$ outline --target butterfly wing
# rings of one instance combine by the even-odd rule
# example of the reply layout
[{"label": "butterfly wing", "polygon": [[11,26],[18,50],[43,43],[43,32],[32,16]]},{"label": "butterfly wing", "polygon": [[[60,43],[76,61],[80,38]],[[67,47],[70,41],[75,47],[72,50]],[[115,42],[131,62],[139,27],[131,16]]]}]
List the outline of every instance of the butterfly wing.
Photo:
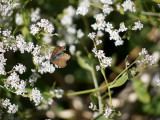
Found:
[{"label": "butterfly wing", "polygon": [[62,46],[56,46],[55,49],[54,49],[52,54],[51,57],[64,51],[65,51],[65,46],[60,47]]},{"label": "butterfly wing", "polygon": [[50,61],[54,64],[55,64],[60,67],[63,68],[68,64],[66,64],[67,60],[71,59],[70,58],[70,55],[69,55],[65,53],[63,54],[61,54],[58,58],[57,60],[54,60]]}]

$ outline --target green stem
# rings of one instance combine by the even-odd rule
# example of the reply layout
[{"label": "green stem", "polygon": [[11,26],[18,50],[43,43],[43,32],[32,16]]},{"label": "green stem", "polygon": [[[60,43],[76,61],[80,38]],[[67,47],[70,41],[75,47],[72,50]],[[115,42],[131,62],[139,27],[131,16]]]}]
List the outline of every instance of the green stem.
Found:
[{"label": "green stem", "polygon": [[142,14],[150,16],[156,16],[160,17],[160,13],[147,12],[143,12],[142,10],[141,14]]},{"label": "green stem", "polygon": [[112,108],[112,99],[110,90],[108,82],[106,77],[105,72],[103,68],[101,68],[101,72],[104,78],[108,89],[108,93],[110,101],[110,104]]},{"label": "green stem", "polygon": [[[92,64],[91,67],[91,69],[92,67],[91,72],[93,79],[94,84],[96,89],[98,88],[98,85],[97,80],[95,74],[94,68]],[[99,91],[97,92],[98,94],[98,100],[99,108],[99,112],[102,113],[103,111],[102,103],[102,99]]]},{"label": "green stem", "polygon": [[78,95],[91,93],[92,92],[101,91],[99,90],[103,89],[107,87],[107,85],[103,85],[105,86],[99,87],[95,89],[86,90],[77,92],[72,92],[65,94],[68,96]]}]

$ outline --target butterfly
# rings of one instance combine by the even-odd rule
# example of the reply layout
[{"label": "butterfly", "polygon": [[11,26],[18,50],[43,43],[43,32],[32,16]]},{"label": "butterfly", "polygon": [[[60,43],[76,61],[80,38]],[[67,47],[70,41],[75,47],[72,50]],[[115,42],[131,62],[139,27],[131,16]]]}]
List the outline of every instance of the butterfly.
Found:
[{"label": "butterfly", "polygon": [[66,65],[67,60],[71,59],[70,58],[70,55],[69,55],[63,52],[66,50],[65,46],[60,47],[62,46],[56,46],[52,53],[50,60],[52,63],[62,68],[64,68],[67,64]]}]

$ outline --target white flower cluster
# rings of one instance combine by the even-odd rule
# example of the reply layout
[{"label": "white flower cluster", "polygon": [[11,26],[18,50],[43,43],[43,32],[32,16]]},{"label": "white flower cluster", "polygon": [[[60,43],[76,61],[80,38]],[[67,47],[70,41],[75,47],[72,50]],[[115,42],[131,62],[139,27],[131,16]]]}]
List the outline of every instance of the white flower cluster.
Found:
[{"label": "white flower cluster", "polygon": [[130,0],[126,0],[126,2],[125,0],[123,4],[122,4],[124,11],[130,10],[131,12],[135,12],[136,11],[134,6],[135,6],[133,2]]},{"label": "white flower cluster", "polygon": [[32,34],[34,35],[38,34],[42,29],[44,33],[48,34],[52,34],[52,33],[54,30],[54,26],[46,19],[41,19],[41,21],[36,23],[37,24],[32,24],[30,28]]},{"label": "white flower cluster", "polygon": [[[8,60],[4,58],[4,53],[1,53],[0,56],[0,75],[3,74],[7,73],[5,72],[5,68],[4,65],[6,65],[6,60]],[[0,42],[1,45],[3,46],[3,44],[4,43]],[[3,47],[1,48],[3,49]],[[1,46],[0,45],[0,47],[1,47]]]},{"label": "white flower cluster", "polygon": [[46,55],[41,55],[41,51],[40,53],[41,49],[41,48],[42,47],[37,45],[34,49],[32,53],[33,55],[33,61],[35,64],[39,64],[38,68],[38,72],[42,74],[45,73],[50,72],[48,73],[53,73],[55,70],[55,66],[54,68],[53,64],[50,63],[51,49],[48,49],[48,51],[43,53]]},{"label": "white flower cluster", "polygon": [[132,30],[139,30],[137,29],[141,30],[143,28],[143,24],[139,21],[138,22],[134,22],[135,24],[135,26],[133,26]]},{"label": "white flower cluster", "polygon": [[109,67],[107,66],[111,66],[112,58],[108,57],[106,57],[104,51],[102,50],[97,50],[97,44],[98,46],[101,42],[102,44],[102,40],[100,40],[96,39],[96,33],[92,32],[91,34],[90,32],[88,36],[92,39],[95,46],[92,51],[92,52],[96,55],[94,56],[98,58],[100,62],[100,66],[98,64],[96,67],[97,72],[99,69],[100,71],[100,67],[104,68]]},{"label": "white flower cluster", "polygon": [[39,74],[35,72],[37,70],[32,70],[32,73],[30,77],[29,76],[29,80],[30,86],[34,87],[34,83],[35,84],[37,80],[40,76]]},{"label": "white flower cluster", "polygon": [[[96,21],[96,23],[92,24],[91,27],[95,30],[102,31],[100,30],[105,30],[106,33],[107,31],[110,35],[110,40],[115,40],[115,44],[116,46],[121,45],[123,44],[123,40],[122,39],[119,35],[119,32],[124,32],[129,28],[126,28],[123,22],[119,24],[121,25],[120,26],[119,30],[113,29],[113,28],[112,24],[108,22],[107,24],[105,21],[105,14],[104,16],[101,12],[99,15],[98,13],[95,17]],[[93,33],[91,37],[91,35],[88,36],[93,39],[95,36]]]},{"label": "white flower cluster", "polygon": [[25,86],[26,88],[26,82],[24,80],[20,80],[19,75],[18,76],[16,72],[14,72],[9,75],[11,76],[8,76],[8,77],[4,83],[4,85],[7,89],[11,89],[10,88],[15,90],[15,93],[18,95],[23,95],[28,92],[26,91]]},{"label": "white flower cluster", "polygon": [[72,6],[68,6],[65,10],[64,8],[64,13],[65,13],[62,18],[61,20],[61,24],[65,26],[69,26],[72,25],[73,21],[73,17],[75,14],[75,10]]},{"label": "white flower cluster", "polygon": [[23,21],[22,14],[16,13],[15,22],[17,25],[21,25]]},{"label": "white flower cluster", "polygon": [[40,18],[40,9],[38,8],[34,9],[36,10],[32,9],[31,10],[31,22],[37,22]]},{"label": "white flower cluster", "polygon": [[113,110],[109,107],[108,106],[105,110],[104,116],[107,118],[108,118],[110,114],[111,114]]},{"label": "white flower cluster", "polygon": [[1,105],[4,107],[2,108],[6,108],[4,109],[8,108],[7,112],[13,114],[17,112],[18,110],[18,105],[12,104],[14,105],[11,104],[9,99],[7,98],[4,100],[2,100]]},{"label": "white flower cluster", "polygon": [[12,0],[2,0],[0,3],[0,14],[3,16],[11,16],[13,12],[12,8],[13,10],[13,4]]},{"label": "white flower cluster", "polygon": [[59,99],[60,98],[62,98],[64,93],[64,90],[60,89],[53,89],[55,90],[51,90],[50,93],[51,94],[55,95],[55,97]]},{"label": "white flower cluster", "polygon": [[52,102],[54,102],[52,98],[48,98],[47,100],[43,99],[41,102],[41,105],[37,106],[37,109],[40,110],[46,110],[50,108],[48,107],[54,103]]},{"label": "white flower cluster", "polygon": [[153,56],[148,54],[148,51],[144,48],[142,48],[142,50],[139,54],[139,56],[142,58],[139,60],[137,60],[137,63],[140,65],[152,65],[156,63],[156,60],[154,56],[153,58]]},{"label": "white flower cluster", "polygon": [[39,105],[43,98],[41,95],[40,91],[38,90],[36,89],[38,88],[33,88],[31,94],[29,96],[30,100],[34,102],[36,107],[38,105]]},{"label": "white flower cluster", "polygon": [[21,74],[22,74],[26,71],[26,67],[23,65],[19,63],[18,65],[14,66],[14,68],[13,69]]},{"label": "white flower cluster", "polygon": [[111,5],[115,2],[111,0],[100,0],[103,4],[103,13],[109,15],[113,10],[112,6]]},{"label": "white flower cluster", "polygon": [[95,110],[97,109],[97,106],[95,105],[91,102],[89,106],[90,109]]},{"label": "white flower cluster", "polygon": [[77,38],[81,38],[85,35],[84,34],[81,29],[78,29],[77,32]]},{"label": "white flower cluster", "polygon": [[90,5],[90,2],[88,0],[85,0],[81,1],[78,8],[76,12],[77,16],[79,14],[84,16],[85,15],[88,13]]}]

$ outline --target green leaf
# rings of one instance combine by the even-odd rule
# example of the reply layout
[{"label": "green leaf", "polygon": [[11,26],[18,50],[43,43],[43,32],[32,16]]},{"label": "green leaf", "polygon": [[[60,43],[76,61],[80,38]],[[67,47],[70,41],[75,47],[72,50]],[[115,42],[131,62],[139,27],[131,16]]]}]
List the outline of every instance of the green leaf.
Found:
[{"label": "green leaf", "polygon": [[133,83],[133,88],[136,93],[139,100],[140,101],[144,103],[149,103],[150,101],[150,96],[147,90],[147,88],[145,88],[141,80],[140,80],[135,77],[131,79]]},{"label": "green leaf", "polygon": [[87,70],[91,71],[92,69],[89,65],[82,57],[78,56],[78,59],[77,60],[79,65],[83,68]]},{"label": "green leaf", "polygon": [[160,3],[160,0],[152,0],[153,2]]},{"label": "green leaf", "polygon": [[89,96],[93,104],[97,105],[97,98],[96,93],[93,92],[92,94],[91,92]]},{"label": "green leaf", "polygon": [[95,118],[92,120],[107,120],[106,116],[105,116],[102,114],[99,115]]},{"label": "green leaf", "polygon": [[113,88],[121,86],[128,80],[128,76],[125,72],[120,78],[115,81],[116,82],[112,84],[108,87],[110,88]]}]

